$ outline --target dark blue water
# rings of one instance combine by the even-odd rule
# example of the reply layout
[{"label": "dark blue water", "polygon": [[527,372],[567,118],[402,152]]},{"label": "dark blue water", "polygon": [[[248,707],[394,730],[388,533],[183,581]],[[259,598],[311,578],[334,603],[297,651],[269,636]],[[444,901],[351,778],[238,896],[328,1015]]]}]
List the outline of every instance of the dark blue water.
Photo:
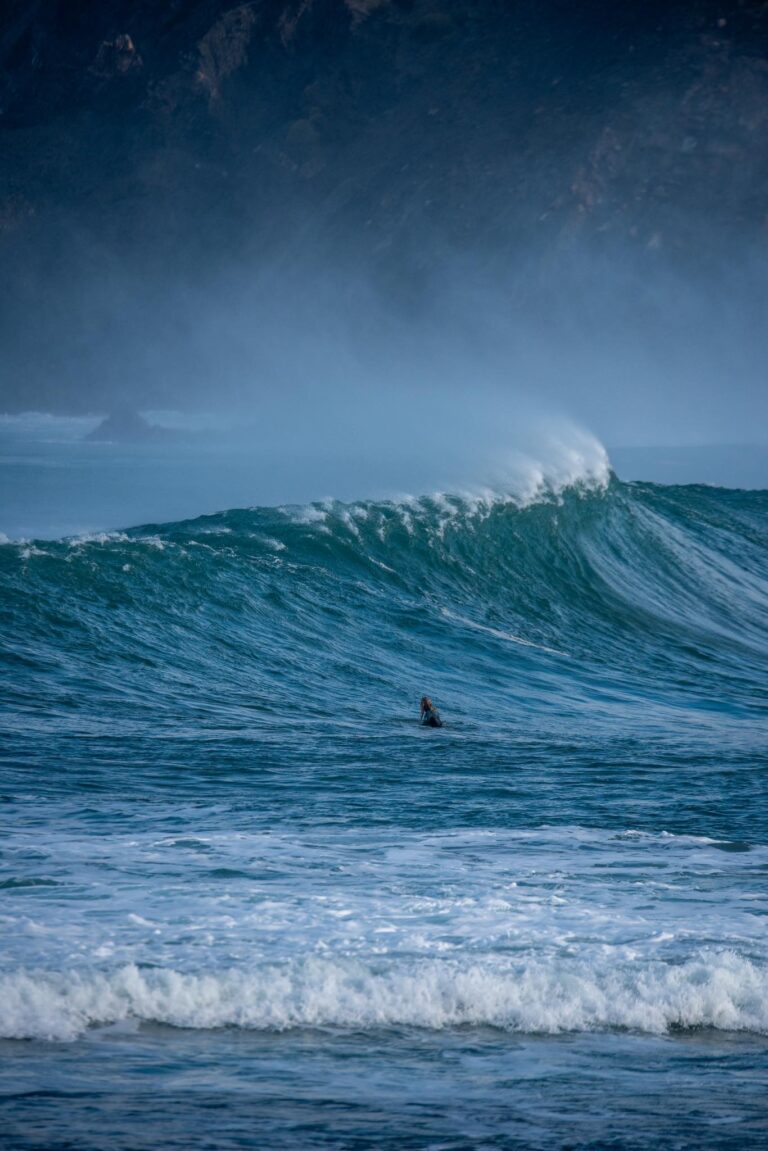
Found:
[{"label": "dark blue water", "polygon": [[[632,484],[594,474],[570,486],[541,483],[523,494],[243,510],[96,536],[0,546],[2,676],[0,918],[1,1145],[25,1149],[327,1147],[371,1148],[768,1147],[768,719],[768,493]],[[418,698],[427,691],[447,721],[440,731],[418,727]]]}]

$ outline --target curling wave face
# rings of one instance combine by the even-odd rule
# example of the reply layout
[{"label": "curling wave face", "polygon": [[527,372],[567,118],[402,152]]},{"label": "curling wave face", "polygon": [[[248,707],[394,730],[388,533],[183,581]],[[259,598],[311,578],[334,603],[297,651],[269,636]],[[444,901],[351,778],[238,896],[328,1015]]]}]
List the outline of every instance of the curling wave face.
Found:
[{"label": "curling wave face", "polygon": [[711,710],[723,722],[764,706],[761,669],[768,650],[768,548],[765,532],[766,495],[701,488],[663,488],[592,479],[562,490],[538,487],[536,497],[523,502],[493,493],[362,503],[234,511],[176,524],[49,542],[8,543],[0,549],[0,576],[3,582],[2,656],[12,673],[11,690],[29,725],[47,724],[51,710],[69,731],[121,721],[139,728],[170,713],[223,724],[278,727],[285,721],[362,723],[374,731],[405,713],[423,684],[447,703],[454,719],[513,722],[525,710],[576,717],[588,702],[590,724],[612,717],[618,705],[629,722],[688,722]]},{"label": "curling wave face", "polygon": [[[598,466],[507,492],[246,510],[98,536],[0,546],[5,695],[0,758],[10,828],[0,878],[6,946],[0,975],[0,1036],[68,1039],[89,1026],[131,1018],[189,1027],[442,1028],[470,1024],[533,1032],[626,1028],[653,1032],[692,1027],[767,1032],[765,748],[768,639],[768,494],[622,484]],[[447,721],[439,733],[418,728],[416,708],[427,690]]]}]

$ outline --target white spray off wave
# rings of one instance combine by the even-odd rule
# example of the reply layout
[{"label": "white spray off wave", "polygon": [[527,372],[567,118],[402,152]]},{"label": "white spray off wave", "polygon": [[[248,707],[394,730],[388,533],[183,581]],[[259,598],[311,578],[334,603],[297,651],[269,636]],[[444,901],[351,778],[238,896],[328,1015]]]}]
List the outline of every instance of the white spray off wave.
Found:
[{"label": "white spray off wave", "polygon": [[463,1025],[490,1026],[515,1032],[553,1034],[564,1032],[624,1029],[660,1034],[674,1028],[706,1028],[768,1034],[768,970],[733,952],[702,950],[678,965],[654,961],[597,966],[576,960],[474,961],[429,960],[373,965],[350,959],[305,958],[284,963],[198,974],[126,965],[110,972],[13,972],[0,977],[0,1035],[4,1037],[71,1041],[90,1027],[131,1019],[193,1029],[238,1027],[260,1031],[329,1026],[369,1029],[406,1026],[435,1030]]},{"label": "white spray off wave", "polygon": [[482,482],[458,478],[456,483],[446,485],[446,494],[459,495],[476,510],[488,509],[500,503],[512,502],[519,507],[526,507],[543,499],[556,498],[569,489],[593,492],[606,489],[610,480],[611,466],[607,451],[600,441],[588,431],[569,423],[556,427],[540,428],[526,437],[528,445],[498,448],[490,453],[483,465],[472,464],[472,474],[484,476]]},{"label": "white spray off wave", "polygon": [[598,439],[590,433],[573,425],[567,425],[559,433],[547,432],[536,451],[512,453],[506,463],[506,477],[503,470],[499,478],[508,488],[509,493],[524,505],[550,495],[558,495],[568,488],[582,488],[588,490],[601,490],[607,487],[611,473],[610,461],[606,449]]},{"label": "white spray off wave", "polygon": [[499,505],[510,504],[522,509],[542,501],[559,500],[568,489],[584,494],[606,491],[611,478],[611,466],[607,450],[596,437],[572,423],[528,434],[526,449],[507,446],[483,453],[482,462],[477,458],[447,460],[441,483],[437,486],[415,488],[419,495],[401,490],[385,501],[365,501],[347,504],[332,499],[304,506],[282,509],[295,522],[327,532],[329,519],[334,516],[342,520],[352,534],[356,534],[354,519],[368,519],[372,508],[395,508],[408,532],[423,512],[432,513],[436,508],[442,517],[438,535],[452,522],[468,514],[483,518]]}]

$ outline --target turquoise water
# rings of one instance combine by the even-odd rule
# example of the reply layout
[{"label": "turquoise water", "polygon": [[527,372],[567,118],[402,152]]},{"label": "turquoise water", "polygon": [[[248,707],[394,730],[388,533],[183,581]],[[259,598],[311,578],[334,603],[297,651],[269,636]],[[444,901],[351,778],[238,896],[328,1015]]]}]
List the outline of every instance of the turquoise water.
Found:
[{"label": "turquoise water", "polygon": [[[622,483],[607,473],[525,492],[249,509],[110,533],[0,546],[2,625],[0,1079],[4,1146],[18,1148],[439,1147],[768,1147],[768,812],[767,797],[768,493]],[[443,713],[443,730],[418,727],[418,698],[427,691]]]}]

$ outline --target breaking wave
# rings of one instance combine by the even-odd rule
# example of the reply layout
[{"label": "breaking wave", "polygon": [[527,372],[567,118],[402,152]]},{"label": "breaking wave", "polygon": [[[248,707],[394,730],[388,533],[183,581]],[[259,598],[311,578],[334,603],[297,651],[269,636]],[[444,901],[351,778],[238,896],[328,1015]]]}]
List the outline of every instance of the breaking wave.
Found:
[{"label": "breaking wave", "polygon": [[[381,716],[394,713],[425,684],[457,713],[508,715],[515,687],[516,706],[540,707],[544,695],[560,708],[587,690],[600,711],[641,691],[666,707],[690,709],[692,683],[699,692],[695,707],[753,708],[764,703],[754,675],[768,654],[768,549],[765,493],[623,484],[609,476],[604,456],[578,453],[555,477],[525,472],[530,487],[387,501],[236,510],[182,522],[49,542],[5,544],[0,550],[0,659],[12,667],[13,695],[26,716],[33,698],[38,716],[54,701],[75,726],[89,708],[99,716],[140,722],[146,714],[147,676],[152,678],[153,708],[185,715],[193,704],[214,710],[224,720],[243,705],[258,711],[257,723],[279,722],[310,704],[312,715],[352,719],[375,697]],[[65,684],[74,680],[91,685],[75,697]]]},{"label": "breaking wave", "polygon": [[330,1027],[361,1029],[404,1027],[435,1029],[465,1025],[488,1026],[515,1032],[554,1034],[564,1032],[621,1029],[660,1034],[675,1029],[707,1028],[768,1034],[768,971],[733,952],[702,951],[677,964],[647,962],[594,965],[577,960],[433,960],[374,966],[355,960],[304,958],[282,964],[200,974],[125,966],[112,972],[19,972],[0,977],[0,1036],[71,1041],[91,1026],[131,1020],[195,1029],[234,1027],[259,1030]]}]

